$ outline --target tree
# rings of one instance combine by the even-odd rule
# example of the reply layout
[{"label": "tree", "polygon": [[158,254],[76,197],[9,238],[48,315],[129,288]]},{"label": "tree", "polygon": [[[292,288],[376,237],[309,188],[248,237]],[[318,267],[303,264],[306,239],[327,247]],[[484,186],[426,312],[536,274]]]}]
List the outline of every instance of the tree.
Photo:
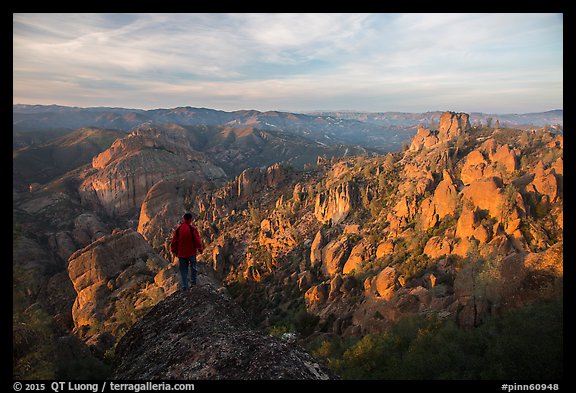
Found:
[{"label": "tree", "polygon": [[530,135],[528,131],[522,131],[518,139],[519,146],[523,149],[527,148],[530,144],[531,140]]},{"label": "tree", "polygon": [[456,140],[454,144],[454,151],[453,158],[457,160],[458,154],[460,151],[465,149],[466,144],[468,140],[468,137],[466,133],[462,133],[464,134],[459,135]]},{"label": "tree", "polygon": [[502,201],[500,207],[500,215],[503,217],[508,217],[512,210],[516,205],[517,199],[521,197],[517,188],[511,183],[508,183],[504,188],[502,197]]}]

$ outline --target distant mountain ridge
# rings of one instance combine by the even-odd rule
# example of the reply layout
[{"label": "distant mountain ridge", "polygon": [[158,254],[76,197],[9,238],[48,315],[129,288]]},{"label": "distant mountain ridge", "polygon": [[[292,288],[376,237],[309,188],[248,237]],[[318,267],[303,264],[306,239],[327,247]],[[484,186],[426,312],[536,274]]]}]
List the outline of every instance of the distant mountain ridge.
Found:
[{"label": "distant mountain ridge", "polygon": [[[206,108],[198,108],[189,106],[166,109],[161,108],[148,110],[113,107],[97,107],[85,108],[54,105],[37,105],[15,104],[13,108],[13,132],[20,132],[63,129],[73,130],[85,127],[109,128],[128,131],[144,123],[174,123],[183,126],[223,126],[244,127],[248,126],[263,130],[275,131],[303,136],[321,145],[356,145],[377,149],[383,152],[397,151],[416,134],[417,126],[421,125],[433,128],[438,121],[442,112],[438,111],[419,113],[393,112],[322,111],[306,113],[295,113],[276,111],[239,110],[230,112]],[[470,123],[487,125],[491,122],[499,121],[502,127],[528,128],[549,125],[563,125],[563,109],[538,113],[516,114],[487,114],[476,112],[470,114]]]},{"label": "distant mountain ridge", "polygon": [[412,133],[408,132],[398,135],[397,130],[355,120],[347,120],[337,119],[330,116],[317,116],[275,111],[262,112],[254,110],[242,110],[230,112],[204,108],[180,107],[169,109],[154,109],[150,110],[115,108],[83,108],[59,106],[25,105],[13,105],[13,131],[33,131],[63,128],[74,129],[85,127],[111,128],[126,131],[147,122],[159,124],[166,123],[174,123],[183,126],[213,126],[218,125],[238,127],[252,126],[258,129],[289,133],[306,137],[321,144],[332,145],[342,144],[367,146],[390,150],[399,148],[402,142],[411,137]]},{"label": "distant mountain ridge", "polygon": [[[428,125],[432,122],[438,122],[443,111],[433,111],[420,113],[398,112],[372,112],[350,111],[315,111],[309,113],[310,115],[325,116],[330,116],[350,120],[356,120],[373,124],[395,126],[413,126],[419,124]],[[478,112],[470,112],[470,122],[474,124],[480,121],[485,125],[489,119],[494,122],[498,119],[501,123],[505,122],[507,126],[513,126],[519,128],[530,126],[540,126],[558,124],[563,126],[563,109],[557,109],[548,111],[518,114],[514,113],[510,114],[494,114]]]}]

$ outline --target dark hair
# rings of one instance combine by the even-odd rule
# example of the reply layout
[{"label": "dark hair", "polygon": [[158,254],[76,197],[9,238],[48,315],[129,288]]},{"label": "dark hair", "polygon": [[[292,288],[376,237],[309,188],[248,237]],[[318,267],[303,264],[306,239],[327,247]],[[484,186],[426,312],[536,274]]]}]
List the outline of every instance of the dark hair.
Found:
[{"label": "dark hair", "polygon": [[187,220],[191,220],[193,216],[192,215],[192,214],[188,212],[189,213],[185,213],[183,217],[183,218]]}]

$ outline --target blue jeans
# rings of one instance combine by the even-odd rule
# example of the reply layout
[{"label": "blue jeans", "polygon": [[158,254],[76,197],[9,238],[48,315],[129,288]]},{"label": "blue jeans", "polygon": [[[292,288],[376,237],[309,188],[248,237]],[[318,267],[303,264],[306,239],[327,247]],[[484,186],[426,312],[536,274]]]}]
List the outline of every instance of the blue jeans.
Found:
[{"label": "blue jeans", "polygon": [[182,286],[185,290],[189,287],[188,282],[188,278],[189,264],[191,268],[191,285],[195,285],[196,283],[197,270],[196,263],[197,263],[196,259],[196,255],[189,257],[185,258],[179,257],[179,269],[181,274],[182,282]]}]

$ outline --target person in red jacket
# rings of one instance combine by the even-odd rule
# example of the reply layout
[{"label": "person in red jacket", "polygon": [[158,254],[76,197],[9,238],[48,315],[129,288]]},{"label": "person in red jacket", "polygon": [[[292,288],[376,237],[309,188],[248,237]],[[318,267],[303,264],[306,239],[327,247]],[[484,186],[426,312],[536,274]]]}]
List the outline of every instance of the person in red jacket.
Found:
[{"label": "person in red jacket", "polygon": [[197,278],[196,256],[197,252],[203,253],[203,245],[197,228],[191,224],[192,220],[192,213],[186,213],[183,217],[182,221],[175,230],[170,243],[171,252],[177,256],[179,260],[179,269],[181,274],[183,291],[189,288],[188,281],[188,277],[189,265],[191,269],[191,277],[190,284],[195,286]]}]

